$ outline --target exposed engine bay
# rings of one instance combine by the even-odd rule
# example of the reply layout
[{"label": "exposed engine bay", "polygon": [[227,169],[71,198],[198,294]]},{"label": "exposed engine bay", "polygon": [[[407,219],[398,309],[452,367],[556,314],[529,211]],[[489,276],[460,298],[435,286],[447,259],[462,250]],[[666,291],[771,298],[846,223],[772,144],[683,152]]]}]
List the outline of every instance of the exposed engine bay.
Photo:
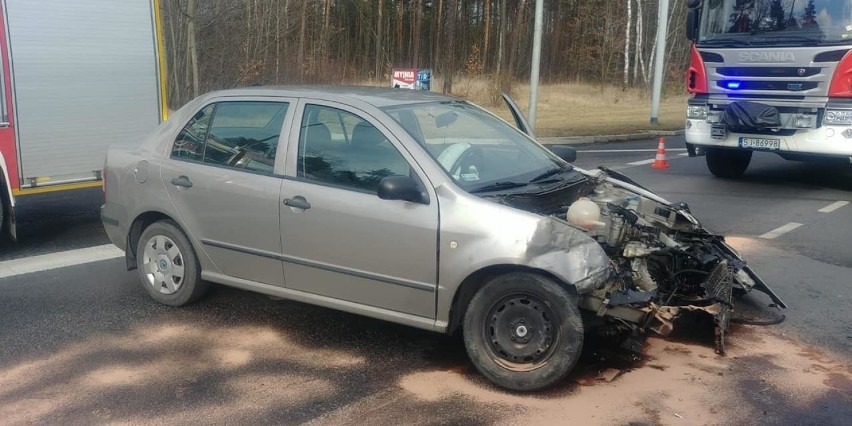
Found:
[{"label": "exposed engine bay", "polygon": [[[726,243],[723,236],[713,234],[702,228],[685,203],[670,203],[617,172],[602,168],[595,171],[579,171],[571,184],[552,191],[535,194],[505,194],[500,202],[563,221],[596,241],[609,258],[610,268],[608,276],[592,289],[580,289],[580,307],[593,313],[604,333],[629,337],[638,336],[649,330],[661,335],[668,335],[673,329],[675,320],[686,312],[702,313],[713,317],[716,352],[722,354],[725,350],[725,336],[731,320],[734,297],[756,290],[766,293],[779,308],[787,307],[747,265],[737,252]],[[572,200],[565,206],[565,199]]]}]

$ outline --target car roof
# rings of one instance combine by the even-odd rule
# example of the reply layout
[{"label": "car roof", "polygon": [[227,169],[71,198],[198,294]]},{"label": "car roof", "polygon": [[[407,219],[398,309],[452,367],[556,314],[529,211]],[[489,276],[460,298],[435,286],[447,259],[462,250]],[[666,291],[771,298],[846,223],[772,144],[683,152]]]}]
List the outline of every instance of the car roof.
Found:
[{"label": "car roof", "polygon": [[241,96],[271,96],[294,97],[310,97],[346,103],[348,101],[361,101],[378,108],[400,105],[420,103],[456,101],[460,101],[459,98],[429,91],[381,87],[361,86],[315,85],[317,86],[256,86],[223,90],[209,93],[206,97]]}]

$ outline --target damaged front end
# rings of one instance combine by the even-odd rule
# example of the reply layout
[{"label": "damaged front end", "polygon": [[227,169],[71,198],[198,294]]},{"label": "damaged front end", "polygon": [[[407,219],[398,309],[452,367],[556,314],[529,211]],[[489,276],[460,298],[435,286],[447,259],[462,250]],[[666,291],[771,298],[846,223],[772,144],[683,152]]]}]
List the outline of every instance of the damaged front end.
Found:
[{"label": "damaged front end", "polygon": [[670,203],[616,172],[603,169],[594,172],[587,172],[593,187],[586,196],[601,209],[596,226],[586,226],[587,234],[599,242],[609,255],[615,272],[613,278],[603,287],[583,296],[580,305],[606,320],[607,326],[633,333],[651,330],[661,335],[668,335],[674,329],[674,320],[686,312],[699,312],[713,317],[716,352],[722,354],[725,350],[725,335],[729,326],[733,309],[733,297],[757,290],[766,293],[778,307],[787,307],[748,266],[738,253],[725,242],[724,237],[707,232],[692,215],[687,205]]},{"label": "damaged front end", "polygon": [[[686,203],[672,204],[618,173],[604,168],[591,172],[576,169],[586,175],[587,181],[573,183],[569,203],[557,210],[551,209],[553,194],[538,194],[542,201],[535,206],[530,205],[529,196],[516,200],[514,196],[503,197],[500,202],[548,216],[550,225],[538,230],[537,236],[550,235],[546,242],[531,241],[531,263],[540,262],[546,270],[559,270],[557,258],[572,268],[559,275],[578,277],[584,273],[587,280],[573,281],[580,296],[580,307],[591,313],[597,324],[606,335],[625,337],[629,349],[638,349],[635,338],[649,331],[666,336],[675,328],[675,320],[687,312],[695,312],[712,317],[717,354],[725,352],[725,338],[733,311],[733,298],[755,290],[766,293],[779,308],[787,307],[749,267],[736,251],[727,244],[723,236],[710,233],[692,216]],[[540,247],[542,254],[552,252],[560,246],[573,247],[568,253],[586,253],[586,262],[538,255],[536,247]],[[579,239],[563,227],[596,241],[598,247],[579,249]],[[600,266],[601,260],[610,264]]]}]

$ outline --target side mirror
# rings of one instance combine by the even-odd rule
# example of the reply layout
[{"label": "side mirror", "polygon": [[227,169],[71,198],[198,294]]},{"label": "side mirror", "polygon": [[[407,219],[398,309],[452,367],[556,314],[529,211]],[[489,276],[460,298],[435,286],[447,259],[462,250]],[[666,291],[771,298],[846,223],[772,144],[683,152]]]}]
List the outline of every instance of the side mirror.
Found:
[{"label": "side mirror", "polygon": [[417,182],[409,176],[388,176],[380,180],[377,193],[380,198],[386,200],[401,200],[423,204],[428,204],[428,199],[423,192]]},{"label": "side mirror", "polygon": [[702,4],[702,0],[689,0],[688,5],[689,9],[687,13],[687,19],[685,31],[686,31],[686,38],[691,41],[695,41],[698,35],[698,29],[700,21],[700,13]]},{"label": "side mirror", "polygon": [[564,145],[546,145],[549,150],[556,155],[567,162],[572,163],[577,160],[577,154],[576,150],[572,147]]}]

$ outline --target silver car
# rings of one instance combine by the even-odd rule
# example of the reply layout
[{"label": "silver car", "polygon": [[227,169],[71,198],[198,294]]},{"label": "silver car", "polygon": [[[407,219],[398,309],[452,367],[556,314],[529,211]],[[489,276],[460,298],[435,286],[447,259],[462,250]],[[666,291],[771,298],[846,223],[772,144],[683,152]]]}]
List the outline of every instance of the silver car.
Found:
[{"label": "silver car", "polygon": [[518,122],[514,127],[485,110],[457,98],[427,92],[359,87],[242,88],[202,95],[175,113],[141,144],[111,147],[106,160],[102,222],[112,242],[125,251],[128,269],[138,269],[142,285],[156,301],[174,306],[195,302],[212,282],[445,333],[462,332],[469,357],[481,373],[497,385],[514,390],[533,390],[550,386],[565,377],[579,359],[585,333],[594,330],[623,340],[626,347],[642,347],[637,337],[649,330],[666,335],[681,312],[696,311],[714,317],[717,351],[723,352],[733,296],[757,288],[782,303],[723,239],[702,229],[685,204],[672,204],[612,170],[587,171],[571,166],[575,151],[565,148],[552,152],[536,142],[511,99],[507,99]]}]

